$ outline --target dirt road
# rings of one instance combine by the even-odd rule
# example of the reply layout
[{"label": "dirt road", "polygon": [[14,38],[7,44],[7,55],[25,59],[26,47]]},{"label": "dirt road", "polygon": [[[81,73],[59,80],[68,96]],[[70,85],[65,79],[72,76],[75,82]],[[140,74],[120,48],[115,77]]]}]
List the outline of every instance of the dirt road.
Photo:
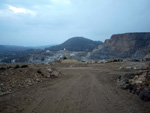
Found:
[{"label": "dirt road", "polygon": [[[22,93],[12,94],[12,99],[7,101],[10,101],[12,102],[16,100],[18,101],[13,104],[18,103],[17,104],[16,106],[16,110],[19,103],[21,107],[18,107],[18,110],[14,111],[15,107],[13,107],[12,105],[7,108],[12,110],[10,111],[5,110],[5,113],[7,112],[28,113],[149,113],[150,111],[149,106],[150,104],[142,102],[138,97],[133,95],[134,94],[129,93],[118,88],[117,84],[116,83],[117,75],[117,71],[108,70],[108,69],[102,66],[96,67],[98,66],[90,66],[88,67],[63,67],[58,69],[64,74],[61,78],[60,78],[56,80],[39,84],[39,86],[34,86],[21,92]],[[15,95],[24,95],[19,97]]]}]

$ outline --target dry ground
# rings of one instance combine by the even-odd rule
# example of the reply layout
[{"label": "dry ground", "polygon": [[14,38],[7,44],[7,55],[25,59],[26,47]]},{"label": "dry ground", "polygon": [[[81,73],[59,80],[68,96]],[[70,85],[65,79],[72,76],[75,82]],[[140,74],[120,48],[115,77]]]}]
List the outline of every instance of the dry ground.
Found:
[{"label": "dry ground", "polygon": [[[43,82],[32,86],[28,88],[17,91],[11,94],[0,97],[0,107],[1,113],[150,113],[150,103],[142,102],[137,96],[125,91],[120,89],[117,85],[117,78],[119,74],[122,74],[129,70],[124,71],[120,71],[119,68],[121,66],[131,65],[133,66],[138,64],[132,63],[127,64],[121,63],[109,63],[107,64],[103,64],[75,66],[68,64],[55,65],[55,67],[63,73],[63,76],[59,77],[59,78]],[[141,63],[140,65],[145,65]]]}]

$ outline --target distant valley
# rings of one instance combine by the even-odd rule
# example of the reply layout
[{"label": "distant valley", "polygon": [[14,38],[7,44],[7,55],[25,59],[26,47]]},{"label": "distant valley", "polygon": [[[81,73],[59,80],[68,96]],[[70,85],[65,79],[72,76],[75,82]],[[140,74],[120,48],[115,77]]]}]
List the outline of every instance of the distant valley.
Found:
[{"label": "distant valley", "polygon": [[44,49],[55,45],[57,44],[53,44],[53,45],[39,46],[22,46],[8,45],[0,45],[0,52],[5,52],[16,51],[20,51],[32,49]]},{"label": "distant valley", "polygon": [[0,62],[8,63],[15,62],[27,62],[30,55],[33,54],[38,53],[42,51],[46,48],[54,45],[40,46],[26,47],[22,46],[6,45],[0,45]]}]

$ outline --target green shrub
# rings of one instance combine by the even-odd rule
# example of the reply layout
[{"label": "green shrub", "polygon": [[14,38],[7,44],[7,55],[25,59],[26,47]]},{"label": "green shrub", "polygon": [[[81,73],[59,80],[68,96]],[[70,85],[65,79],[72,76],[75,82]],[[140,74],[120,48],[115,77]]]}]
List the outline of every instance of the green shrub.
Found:
[{"label": "green shrub", "polygon": [[15,69],[20,68],[20,65],[17,64],[15,67]]},{"label": "green shrub", "polygon": [[120,74],[118,77],[119,81],[122,77]]},{"label": "green shrub", "polygon": [[27,65],[22,65],[21,68],[27,68],[29,66]]},{"label": "green shrub", "polygon": [[65,55],[63,58],[64,60],[68,58],[66,57]]}]

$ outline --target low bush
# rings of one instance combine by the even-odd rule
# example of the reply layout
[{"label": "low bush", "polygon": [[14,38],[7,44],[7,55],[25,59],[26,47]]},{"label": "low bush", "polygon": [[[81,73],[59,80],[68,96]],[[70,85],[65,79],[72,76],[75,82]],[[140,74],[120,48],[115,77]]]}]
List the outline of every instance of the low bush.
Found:
[{"label": "low bush", "polygon": [[22,65],[21,68],[27,68],[29,66],[27,65]]},{"label": "low bush", "polygon": [[17,64],[15,67],[15,69],[20,68],[20,65]]},{"label": "low bush", "polygon": [[65,55],[63,58],[64,60],[68,58],[66,57]]}]

